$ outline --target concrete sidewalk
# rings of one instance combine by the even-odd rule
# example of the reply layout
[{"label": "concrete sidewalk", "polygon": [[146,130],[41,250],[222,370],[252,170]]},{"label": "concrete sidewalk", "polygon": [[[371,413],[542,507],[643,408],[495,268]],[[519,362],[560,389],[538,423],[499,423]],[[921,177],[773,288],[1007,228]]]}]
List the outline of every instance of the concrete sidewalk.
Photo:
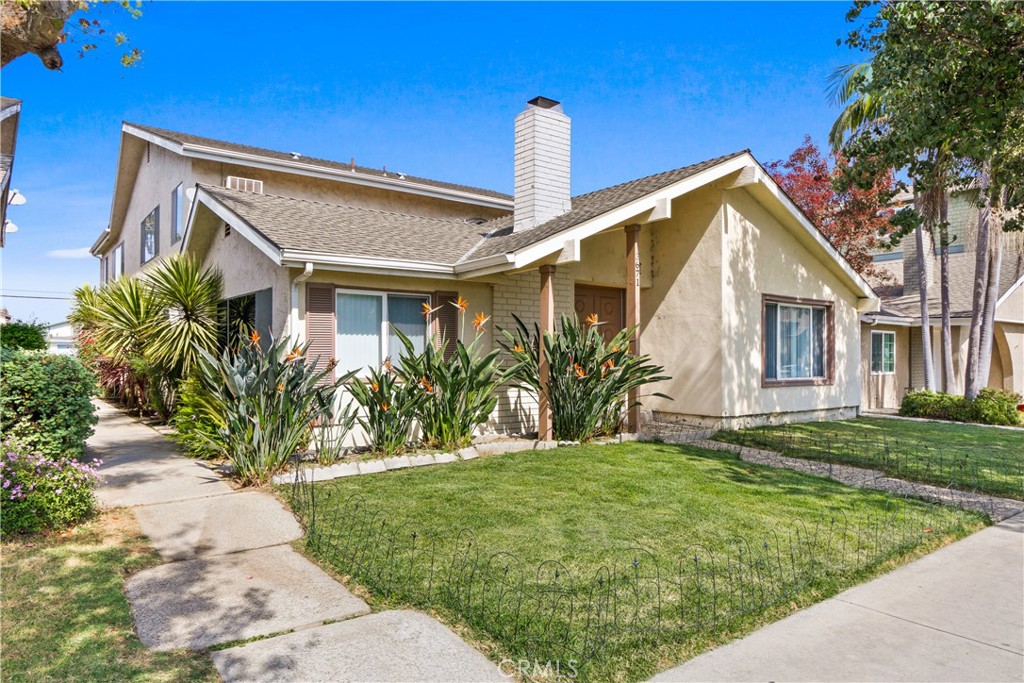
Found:
[{"label": "concrete sidewalk", "polygon": [[1024,515],[1017,515],[915,562],[770,625],[745,638],[705,654],[656,676],[654,681],[1024,681]]},{"label": "concrete sidewalk", "polygon": [[180,648],[201,649],[256,637],[261,640],[215,652],[213,660],[225,681],[506,681],[497,667],[441,623],[424,614],[405,610],[371,614],[368,605],[290,546],[302,533],[295,518],[273,495],[257,490],[237,491],[206,466],[181,456],[170,439],[102,402],[97,402],[100,420],[88,449],[103,461],[98,497],[104,507],[131,506],[142,530],[166,563],[134,574],[125,585],[139,637],[150,648],[161,650]]}]

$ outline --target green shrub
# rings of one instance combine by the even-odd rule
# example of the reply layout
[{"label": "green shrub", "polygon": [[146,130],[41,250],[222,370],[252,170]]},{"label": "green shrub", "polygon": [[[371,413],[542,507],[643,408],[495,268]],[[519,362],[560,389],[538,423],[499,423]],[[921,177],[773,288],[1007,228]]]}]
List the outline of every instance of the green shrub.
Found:
[{"label": "green shrub", "polygon": [[236,351],[225,350],[219,359],[202,350],[197,376],[204,390],[208,392],[214,413],[221,424],[217,434],[211,438],[197,431],[197,437],[206,439],[214,451],[230,459],[241,482],[248,484],[262,484],[285,467],[291,457],[309,442],[312,425],[331,423],[341,430],[349,430],[355,417],[348,408],[335,416],[333,401],[338,388],[352,377],[352,372],[332,381],[333,364],[319,371],[306,357],[308,345],[290,350],[289,339],[273,343],[264,351],[259,344],[259,335],[254,333],[251,342]]},{"label": "green shrub", "polygon": [[37,352],[6,353],[0,366],[0,431],[25,452],[36,452],[54,458],[60,458],[80,456],[97,420],[91,400],[95,385],[94,378],[77,359],[69,356],[41,354]]},{"label": "green shrub", "polygon": [[216,441],[224,425],[217,411],[217,403],[198,377],[194,376],[184,381],[180,389],[175,413],[170,422],[176,431],[174,437],[189,456],[205,459],[211,458],[219,454],[219,450],[212,446],[211,442]]},{"label": "green shrub", "polygon": [[93,490],[98,480],[97,469],[100,462],[84,463],[74,459],[49,458],[38,454],[24,455],[10,442],[6,442],[0,462],[0,500],[2,507],[0,518],[0,532],[5,537],[17,533],[63,528],[82,520],[94,510],[95,502]]},{"label": "green shrub", "polygon": [[983,388],[976,399],[968,399],[962,396],[926,391],[917,391],[906,394],[901,404],[900,415],[912,417],[998,425],[1017,425],[1021,423],[1020,414],[1015,407],[1022,401],[1020,395],[992,388]]},{"label": "green shrub", "polygon": [[443,339],[428,344],[422,353],[417,354],[411,341],[396,328],[404,347],[399,374],[406,384],[420,387],[423,394],[416,413],[425,445],[453,450],[470,444],[474,428],[487,421],[497,402],[496,392],[503,380],[498,361],[499,349],[482,355],[479,350],[480,338],[479,334],[467,347],[461,340],[455,340],[455,350],[450,359],[445,360],[445,350],[449,342]]},{"label": "green shrub", "polygon": [[[628,391],[648,384],[669,379],[663,372],[663,368],[651,362],[648,355],[635,356],[629,353],[629,342],[636,328],[624,329],[606,344],[599,329],[602,323],[594,318],[587,319],[585,326],[577,319],[562,315],[560,331],[543,335],[544,352],[550,368],[549,388],[546,392],[551,412],[554,437],[560,440],[586,441],[596,435],[617,430],[622,416]],[[536,324],[533,333],[516,316],[517,328],[515,334],[503,329],[501,345],[517,362],[508,374],[517,385],[538,396],[546,389],[541,388],[539,361],[540,334]],[[661,393],[652,395],[668,398]]]},{"label": "green shrub", "polygon": [[0,347],[11,349],[36,350],[45,350],[47,346],[44,326],[35,322],[15,321],[0,326]]},{"label": "green shrub", "polygon": [[361,409],[356,419],[365,432],[369,447],[373,452],[385,455],[393,455],[403,451],[408,447],[412,425],[423,401],[424,391],[422,384],[406,382],[401,379],[389,359],[382,368],[370,370],[369,377],[365,380],[356,379],[348,383],[347,388]]},{"label": "green shrub", "polygon": [[1022,420],[1021,414],[1017,409],[1017,405],[1022,402],[1022,395],[987,387],[980,390],[978,396],[974,401],[975,421],[985,424],[1015,426],[1021,424]]}]

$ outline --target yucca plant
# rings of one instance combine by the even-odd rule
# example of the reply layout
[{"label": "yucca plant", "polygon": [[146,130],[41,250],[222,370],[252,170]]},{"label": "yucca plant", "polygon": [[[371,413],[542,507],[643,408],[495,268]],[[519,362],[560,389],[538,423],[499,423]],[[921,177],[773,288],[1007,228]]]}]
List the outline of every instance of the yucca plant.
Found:
[{"label": "yucca plant", "polygon": [[200,351],[215,352],[219,345],[218,330],[219,310],[222,288],[222,275],[213,268],[204,268],[193,255],[178,255],[165,260],[146,276],[145,283],[152,295],[154,304],[161,313],[153,318],[147,331],[145,355],[174,382],[186,378],[199,359]]},{"label": "yucca plant", "polygon": [[389,359],[379,368],[371,368],[366,379],[354,379],[346,387],[361,409],[356,419],[365,432],[369,447],[373,452],[388,456],[403,452],[409,445],[411,428],[424,398],[419,385],[403,381]]},{"label": "yucca plant", "polygon": [[[482,322],[477,323],[477,335],[467,346],[460,340],[437,339],[427,345],[423,352],[417,354],[411,341],[400,330],[394,329],[404,346],[399,373],[405,383],[419,388],[422,399],[418,405],[417,417],[425,444],[432,447],[452,449],[468,446],[475,427],[487,421],[497,402],[496,391],[503,381],[498,358],[500,350],[496,349],[482,355],[480,350]],[[448,360],[444,357],[446,349],[453,342],[455,351]]]},{"label": "yucca plant", "polygon": [[260,485],[285,467],[290,459],[310,441],[313,425],[331,424],[335,430],[346,431],[353,425],[354,412],[348,405],[337,413],[334,409],[334,399],[339,387],[353,377],[353,372],[334,379],[334,363],[317,370],[315,359],[307,359],[308,344],[294,347],[288,339],[272,342],[264,352],[259,345],[259,335],[254,332],[249,343],[234,351],[226,349],[218,358],[203,349],[198,350],[201,361],[197,366],[197,376],[210,398],[213,414],[221,425],[214,438],[197,434],[208,441],[211,448],[229,459],[242,483]]},{"label": "yucca plant", "polygon": [[[561,440],[585,441],[601,433],[609,433],[617,429],[626,406],[626,397],[630,390],[671,378],[663,374],[663,368],[651,362],[648,355],[635,356],[629,353],[629,342],[637,328],[624,329],[606,344],[600,331],[601,322],[592,316],[583,325],[576,317],[570,318],[563,314],[560,320],[560,331],[541,335],[536,324],[532,333],[519,318],[515,317],[517,328],[514,332],[500,329],[503,339],[498,342],[517,363],[508,373],[513,384],[539,397],[543,391],[550,405],[554,438]],[[549,387],[543,387],[540,379],[539,350],[541,342],[549,365]],[[664,394],[655,393],[651,395],[667,398]]]}]

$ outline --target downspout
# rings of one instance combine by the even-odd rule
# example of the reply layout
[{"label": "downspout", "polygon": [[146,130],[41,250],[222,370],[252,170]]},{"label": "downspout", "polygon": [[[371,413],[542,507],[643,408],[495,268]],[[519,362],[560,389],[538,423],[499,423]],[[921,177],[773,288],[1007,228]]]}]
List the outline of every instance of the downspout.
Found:
[{"label": "downspout", "polygon": [[298,344],[304,341],[304,334],[300,334],[299,329],[300,324],[299,313],[299,285],[311,277],[314,267],[312,262],[306,262],[303,271],[292,280],[290,290],[290,305],[289,336],[294,339]]}]

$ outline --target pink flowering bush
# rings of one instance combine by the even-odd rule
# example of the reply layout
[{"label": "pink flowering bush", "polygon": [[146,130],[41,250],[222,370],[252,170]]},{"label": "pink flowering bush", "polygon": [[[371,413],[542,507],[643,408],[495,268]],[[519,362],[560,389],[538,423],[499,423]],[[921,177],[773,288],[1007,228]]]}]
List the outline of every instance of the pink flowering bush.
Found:
[{"label": "pink flowering bush", "polygon": [[0,532],[5,538],[12,534],[67,527],[83,519],[92,513],[95,505],[94,488],[99,479],[97,471],[100,461],[86,463],[74,458],[68,460],[54,459],[38,454],[23,454],[11,448],[9,440],[3,449],[3,456],[0,460]]}]

